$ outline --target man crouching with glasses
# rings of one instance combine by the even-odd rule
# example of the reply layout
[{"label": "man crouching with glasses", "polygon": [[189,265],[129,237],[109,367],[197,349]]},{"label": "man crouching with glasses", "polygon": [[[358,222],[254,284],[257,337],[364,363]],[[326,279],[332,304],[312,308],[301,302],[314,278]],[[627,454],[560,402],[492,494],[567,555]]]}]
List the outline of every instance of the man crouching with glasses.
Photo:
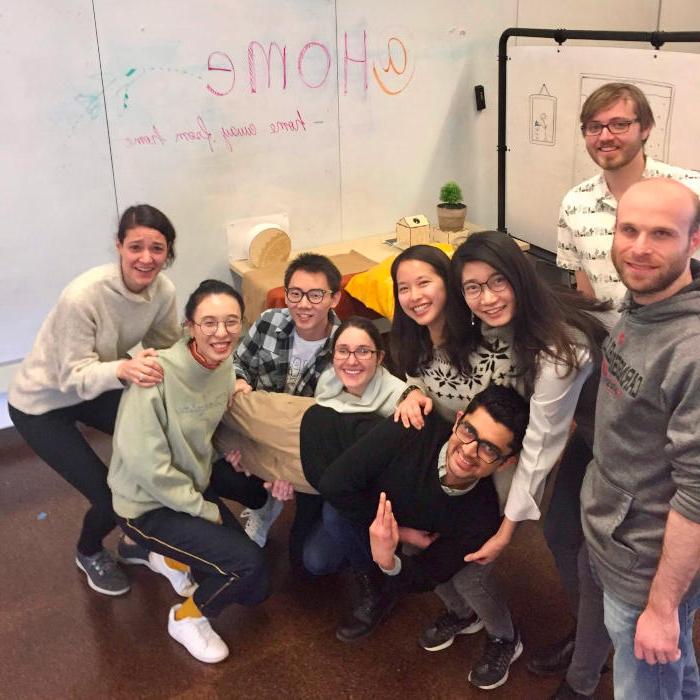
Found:
[{"label": "man crouching with glasses", "polygon": [[[399,597],[411,591],[427,591],[448,580],[464,566],[464,551],[475,551],[496,532],[500,524],[499,502],[491,477],[496,470],[515,466],[528,422],[528,403],[513,389],[493,384],[472,399],[464,413],[458,412],[453,426],[433,412],[426,417],[426,427],[419,431],[387,419],[354,443],[347,417],[317,405],[307,410],[302,423],[301,456],[306,476],[338,514],[329,533],[347,560],[361,586],[359,599],[342,621],[335,635],[344,642],[368,636],[388,615]],[[480,676],[481,659],[468,675],[471,683],[485,689],[503,684],[508,679],[508,666],[522,654],[522,645],[491,574],[491,566],[469,565],[474,573],[468,601],[472,623],[466,633],[474,633],[485,627],[488,635],[484,655],[492,654],[494,644],[513,647],[498,677],[486,679]],[[419,549],[414,556],[407,556],[400,543]],[[510,636],[501,630],[505,624],[511,625]],[[339,455],[339,447],[348,447]]]}]

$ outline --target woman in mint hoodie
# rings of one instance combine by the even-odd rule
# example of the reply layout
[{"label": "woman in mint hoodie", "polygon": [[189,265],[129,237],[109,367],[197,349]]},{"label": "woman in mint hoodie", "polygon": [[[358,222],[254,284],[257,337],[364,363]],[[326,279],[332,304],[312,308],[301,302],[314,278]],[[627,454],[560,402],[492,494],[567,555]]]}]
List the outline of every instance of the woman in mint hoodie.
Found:
[{"label": "woman in mint hoodie", "polygon": [[214,279],[203,281],[187,301],[185,326],[190,335],[158,355],[165,374],[162,383],[147,388],[131,387],[122,398],[116,425],[108,481],[113,493],[114,512],[124,532],[142,547],[159,556],[160,566],[180,573],[184,579],[192,578],[190,585],[180,587],[187,600],[171,608],[168,619],[168,633],[199,660],[210,664],[224,660],[228,654],[228,647],[208,622],[230,604],[255,605],[267,597],[267,574],[261,549],[247,537],[239,523],[219,497],[236,495],[218,493],[211,487],[213,450],[211,439],[232,394],[234,377],[231,356],[240,335],[243,304],[240,295],[227,284]]}]

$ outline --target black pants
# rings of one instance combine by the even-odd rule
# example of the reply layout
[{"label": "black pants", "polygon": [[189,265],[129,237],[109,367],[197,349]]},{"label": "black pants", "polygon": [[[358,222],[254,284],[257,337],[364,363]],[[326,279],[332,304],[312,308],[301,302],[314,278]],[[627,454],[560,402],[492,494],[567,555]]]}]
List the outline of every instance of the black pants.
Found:
[{"label": "black pants", "polygon": [[[210,486],[216,495],[225,498],[236,501],[250,509],[258,509],[264,506],[268,498],[268,493],[263,484],[263,480],[253,475],[249,476],[235,471],[223,458],[213,464]],[[296,492],[295,497],[296,505],[295,514],[289,535],[289,552],[290,562],[293,567],[298,568],[303,565],[303,549],[306,539],[320,520],[323,503],[321,496]]]},{"label": "black pants", "polygon": [[117,518],[122,528],[127,535],[146,548],[190,566],[193,577],[199,585],[193,597],[196,605],[205,617],[214,617],[231,603],[252,606],[264,601],[269,592],[268,574],[262,551],[245,533],[233,514],[210,489],[203,496],[217,505],[223,521],[220,525],[195,516],[162,507],[132,519]]},{"label": "black pants", "polygon": [[591,447],[581,430],[577,429],[572,435],[562,456],[549,507],[544,522],[544,535],[555,561],[561,580],[566,592],[572,616],[577,618],[579,603],[578,555],[584,538],[581,522],[580,491],[587,467],[592,458]]},{"label": "black pants", "polygon": [[117,525],[112,507],[112,495],[107,484],[107,467],[96,454],[75,423],[79,422],[112,435],[122,390],[114,390],[105,393],[92,400],[38,415],[26,414],[10,405],[9,415],[18,431],[37,455],[85,497],[91,505],[84,518],[77,549],[89,557],[102,549],[102,539]]}]

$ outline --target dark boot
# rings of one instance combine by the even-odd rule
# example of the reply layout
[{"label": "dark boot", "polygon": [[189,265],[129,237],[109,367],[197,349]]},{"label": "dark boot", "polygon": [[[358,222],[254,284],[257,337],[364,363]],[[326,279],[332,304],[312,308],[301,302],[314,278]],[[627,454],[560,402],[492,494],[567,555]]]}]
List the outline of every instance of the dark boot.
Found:
[{"label": "dark boot", "polygon": [[382,585],[382,574],[376,570],[368,572],[353,572],[357,594],[356,603],[342,621],[336,631],[337,638],[342,641],[352,641],[369,635],[390,613],[396,601],[396,596]]},{"label": "dark boot", "polygon": [[570,665],[574,650],[575,642],[575,630],[563,639],[552,645],[539,650],[533,654],[527,665],[527,669],[533,673],[544,676],[549,675],[554,675],[565,672]]},{"label": "dark boot", "polygon": [[593,696],[579,693],[576,691],[564,680],[560,685],[554,695],[550,696],[549,700],[586,700],[592,698]]}]

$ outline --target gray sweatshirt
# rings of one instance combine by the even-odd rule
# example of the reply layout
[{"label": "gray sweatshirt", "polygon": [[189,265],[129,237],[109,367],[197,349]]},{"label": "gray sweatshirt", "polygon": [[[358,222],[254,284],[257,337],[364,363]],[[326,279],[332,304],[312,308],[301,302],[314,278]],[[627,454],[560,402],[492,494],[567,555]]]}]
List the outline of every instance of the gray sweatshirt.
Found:
[{"label": "gray sweatshirt", "polygon": [[[668,513],[671,508],[689,520],[700,523],[700,265],[692,260],[693,282],[675,295],[663,301],[643,306],[635,305],[628,299],[619,321],[604,344],[604,359],[597,401],[593,460],[589,466],[581,493],[583,525],[592,560],[606,590],[628,604],[642,608],[646,605],[651,583],[657,570]],[[700,576],[696,576],[687,594],[700,591]]]}]

